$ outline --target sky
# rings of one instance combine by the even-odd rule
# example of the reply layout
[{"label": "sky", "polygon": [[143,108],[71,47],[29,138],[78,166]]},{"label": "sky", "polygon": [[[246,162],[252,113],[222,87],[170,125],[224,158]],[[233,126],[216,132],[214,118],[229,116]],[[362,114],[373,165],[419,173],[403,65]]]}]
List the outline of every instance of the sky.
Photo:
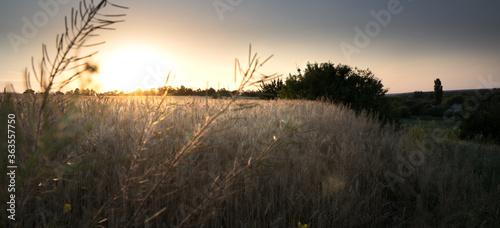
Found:
[{"label": "sky", "polygon": [[[488,88],[500,88],[500,1],[474,1],[458,0],[451,2],[423,0],[351,0],[347,1],[325,0],[192,0],[177,1],[157,0],[116,0],[110,2],[130,7],[126,10],[109,6],[101,12],[110,14],[125,13],[124,22],[111,26],[117,30],[98,31],[99,37],[92,37],[90,41],[97,42],[106,41],[102,45],[86,48],[81,53],[100,52],[88,60],[99,66],[99,72],[93,75],[86,75],[80,80],[64,88],[63,91],[80,87],[92,87],[99,91],[120,90],[129,91],[163,86],[169,72],[176,77],[168,85],[205,89],[206,87],[236,89],[234,78],[234,64],[237,57],[244,67],[248,60],[249,45],[264,61],[269,55],[274,55],[259,71],[265,74],[279,73],[285,77],[310,63],[328,62],[371,70],[390,93],[396,93],[433,90],[434,80],[439,77],[445,90]],[[18,93],[26,89],[24,71],[27,66],[31,71],[31,57],[38,63],[41,59],[42,44],[46,44],[48,51],[54,55],[56,35],[64,32],[64,16],[71,16],[71,7],[78,6],[79,0],[8,0],[0,2],[0,83],[3,88],[12,84]],[[35,79],[31,77],[31,86],[37,92],[40,88]],[[61,80],[68,75],[60,75]]]}]

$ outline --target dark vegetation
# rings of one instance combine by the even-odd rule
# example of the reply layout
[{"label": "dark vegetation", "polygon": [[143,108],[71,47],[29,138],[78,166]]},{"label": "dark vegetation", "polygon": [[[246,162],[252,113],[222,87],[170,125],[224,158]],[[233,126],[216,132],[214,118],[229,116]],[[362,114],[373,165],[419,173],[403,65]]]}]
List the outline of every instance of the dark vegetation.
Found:
[{"label": "dark vegetation", "polygon": [[384,97],[387,90],[383,89],[382,83],[368,70],[362,70],[345,65],[335,65],[331,63],[325,63],[319,64],[308,64],[303,74],[299,71],[298,75],[291,75],[287,78],[284,88],[278,91],[278,96],[282,98],[293,99],[304,99],[315,100],[321,98],[339,104],[349,105],[350,107],[358,112],[362,110],[380,112],[385,105],[386,101]]},{"label": "dark vegetation", "polygon": [[[166,92],[171,96],[210,96],[215,98],[220,97],[229,97],[235,94],[237,90],[230,91],[224,88],[216,90],[211,87],[204,90],[200,89],[186,88],[183,84],[179,87],[164,86],[157,88],[152,88],[148,90],[138,89],[134,91],[130,92],[118,91],[118,90],[102,92],[102,93],[97,92],[93,89],[89,88],[81,89],[77,88],[73,90],[70,90],[65,93],[58,91],[52,93],[52,94],[63,95],[63,94],[68,95],[95,96],[162,96]],[[258,93],[254,91],[250,91],[246,92],[242,92],[247,95],[245,96],[257,97]],[[35,94],[36,92],[31,89],[24,90],[24,94]],[[41,92],[37,94],[44,94]]]},{"label": "dark vegetation", "polygon": [[485,100],[480,100],[466,99],[465,104],[466,110],[462,112],[457,113],[457,117],[463,119],[459,129],[460,137],[464,139],[474,139],[482,141],[494,142],[500,145],[500,92],[498,90],[492,93],[489,91],[482,91],[485,96]]},{"label": "dark vegetation", "polygon": [[449,126],[445,130],[451,131],[461,139],[500,144],[499,138],[500,136],[500,105],[500,90],[496,89],[484,89],[480,90],[468,90],[457,92],[444,92],[441,104],[437,105],[432,92],[424,93],[419,91],[412,94],[394,95],[389,97],[394,110],[399,110],[399,117],[407,119],[411,119],[430,120],[446,122],[444,125]]},{"label": "dark vegetation", "polygon": [[435,85],[434,86],[434,104],[436,105],[440,105],[442,103],[443,95],[443,87],[439,78],[434,81]]},{"label": "dark vegetation", "polygon": [[380,119],[384,121],[393,121],[398,119],[389,110],[391,108],[385,95],[387,91],[383,88],[383,84],[374,75],[370,70],[362,70],[341,64],[337,65],[329,62],[328,63],[314,64],[309,63],[303,73],[299,68],[297,74],[291,75],[283,82],[279,80],[272,81],[261,86],[261,90],[267,99],[277,98],[288,99],[296,99],[321,100],[337,104],[346,105],[355,110],[358,114],[363,111],[375,114],[379,114]]}]

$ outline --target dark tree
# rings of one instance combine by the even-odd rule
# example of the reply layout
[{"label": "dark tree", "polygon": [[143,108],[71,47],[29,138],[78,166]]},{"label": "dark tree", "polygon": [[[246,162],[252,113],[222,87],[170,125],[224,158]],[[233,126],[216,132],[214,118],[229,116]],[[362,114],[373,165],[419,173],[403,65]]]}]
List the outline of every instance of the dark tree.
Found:
[{"label": "dark tree", "polygon": [[31,89],[28,89],[24,91],[24,94],[34,94],[35,92],[35,91]]},{"label": "dark tree", "polygon": [[336,103],[340,103],[348,105],[353,109],[359,112],[360,110],[373,111],[385,115],[383,112],[389,111],[388,103],[384,96],[387,90],[383,89],[383,85],[380,80],[376,78],[370,70],[363,70],[340,64],[338,65],[328,62],[320,64],[308,64],[303,74],[299,71],[298,75],[290,75],[285,84],[282,90],[278,92],[280,97],[294,99],[299,98],[311,99],[311,100],[323,98]]},{"label": "dark tree", "polygon": [[434,97],[435,105],[438,105],[442,103],[443,95],[443,88],[441,82],[439,78],[437,78],[434,82]]},{"label": "dark tree", "polygon": [[86,96],[95,96],[97,93],[92,89],[87,88],[80,91],[80,93],[81,95]]},{"label": "dark tree", "polygon": [[278,93],[283,87],[283,85],[284,85],[282,80],[278,78],[278,79],[273,80],[268,83],[262,82],[262,84],[260,86],[259,92],[261,93],[260,96],[261,99],[274,99],[277,97]]},{"label": "dark tree", "polygon": [[207,90],[206,91],[206,95],[209,96],[214,96],[212,95],[216,94],[216,90],[211,87]]},{"label": "dark tree", "polygon": [[283,87],[279,92],[278,90],[278,97],[282,98],[295,99],[300,99],[305,98],[304,95],[305,91],[302,90],[302,81],[301,81],[303,77],[300,72],[300,70],[299,69],[299,74],[295,75],[289,74],[289,77],[286,78],[285,83]]},{"label": "dark tree", "polygon": [[222,88],[217,91],[217,96],[220,97],[230,97],[231,95],[230,91],[226,90],[228,89]]},{"label": "dark tree", "polygon": [[193,94],[193,90],[191,88],[187,88],[183,85],[181,85],[181,87],[177,90],[176,95],[187,96],[187,95],[191,95]]},{"label": "dark tree", "polygon": [[166,92],[169,96],[170,95],[174,94],[174,89],[172,87],[168,86],[164,86],[157,89],[159,95],[164,95]]}]

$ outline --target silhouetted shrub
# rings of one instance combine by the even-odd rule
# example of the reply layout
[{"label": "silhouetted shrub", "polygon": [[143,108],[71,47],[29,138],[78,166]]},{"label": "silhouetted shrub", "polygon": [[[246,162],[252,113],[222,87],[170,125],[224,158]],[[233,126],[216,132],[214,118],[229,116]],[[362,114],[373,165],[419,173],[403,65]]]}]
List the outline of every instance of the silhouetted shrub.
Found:
[{"label": "silhouetted shrub", "polygon": [[283,87],[284,84],[282,80],[278,78],[278,79],[273,80],[268,82],[269,83],[262,82],[262,83],[259,90],[259,98],[264,99],[274,99],[277,97],[278,93]]},{"label": "silhouetted shrub", "polygon": [[320,64],[316,63],[308,63],[303,75],[299,69],[298,75],[291,75],[286,79],[285,84],[282,90],[278,92],[278,97],[293,99],[302,98],[311,100],[320,99],[324,99],[340,104],[348,105],[359,113],[363,110],[374,113],[380,114],[381,118],[394,116],[393,110],[385,98],[384,94],[388,91],[383,89],[383,85],[380,80],[376,78],[370,70],[362,70],[341,64],[335,65],[332,63],[329,62]]},{"label": "silhouetted shrub", "polygon": [[24,92],[24,94],[33,94],[36,92],[32,89],[26,89]]}]

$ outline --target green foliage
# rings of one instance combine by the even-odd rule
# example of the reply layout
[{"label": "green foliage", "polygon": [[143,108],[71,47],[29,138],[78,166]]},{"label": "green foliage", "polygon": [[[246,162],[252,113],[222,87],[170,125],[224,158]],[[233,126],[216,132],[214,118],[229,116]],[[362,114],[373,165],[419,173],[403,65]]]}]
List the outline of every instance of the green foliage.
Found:
[{"label": "green foliage", "polygon": [[411,112],[409,108],[404,106],[400,106],[399,108],[398,106],[398,113],[401,118],[410,118],[411,116]]},{"label": "green foliage", "polygon": [[446,106],[442,105],[436,105],[438,106],[433,106],[428,109],[426,113],[426,115],[427,115],[435,117],[443,117],[443,116],[445,112],[448,108]]},{"label": "green foliage", "polygon": [[425,97],[425,96],[424,92],[420,91],[415,91],[413,94],[413,98],[416,99],[424,99]]},{"label": "green foliage", "polygon": [[[500,90],[488,96],[485,100],[480,102],[476,109],[466,109],[465,115],[459,128],[460,130],[460,138],[465,139],[477,139],[482,141],[484,140],[500,144],[500,105],[499,101],[500,95]],[[470,107],[474,107],[472,104]]]},{"label": "green foliage", "polygon": [[289,78],[288,76],[285,81],[285,85],[283,87],[279,92],[278,90],[278,97],[282,98],[295,99],[300,99],[304,98],[304,95],[302,90],[301,89],[302,85],[301,81],[303,77],[300,72],[300,68],[299,70],[298,69],[299,73],[300,74],[296,75],[289,74]]},{"label": "green foliage", "polygon": [[445,98],[443,102],[446,106],[450,106],[454,104],[463,104],[465,97],[462,95],[456,95],[449,97]]},{"label": "green foliage", "polygon": [[407,106],[402,102],[404,102],[404,98],[400,97],[388,97],[388,99],[390,103],[390,107],[391,107],[393,111],[391,112],[398,118],[396,119],[403,118],[410,118],[411,116],[411,112],[408,106]]},{"label": "green foliage", "polygon": [[415,125],[408,130],[408,132],[407,137],[412,141],[417,142],[421,142],[424,140],[426,136],[425,129],[420,122],[416,125]]},{"label": "green foliage", "polygon": [[438,105],[442,103],[443,95],[443,87],[439,78],[438,78],[433,82],[435,83],[434,88],[434,102],[437,106]]},{"label": "green foliage", "polygon": [[279,93],[279,97],[293,99],[302,98],[312,100],[323,98],[338,104],[343,104],[348,105],[359,113],[361,111],[376,112],[388,117],[390,113],[386,113],[389,107],[388,103],[384,96],[387,90],[383,89],[383,85],[380,80],[376,78],[370,70],[362,70],[341,64],[335,65],[332,63],[328,62],[319,64],[317,63],[307,65],[303,75],[302,75],[299,69],[298,75],[291,75],[286,80],[285,86]]},{"label": "green foliage", "polygon": [[278,78],[278,79],[273,80],[268,83],[262,82],[259,89],[260,95],[259,97],[262,99],[274,99],[277,97],[278,93],[283,87],[284,84],[282,80]]},{"label": "green foliage", "polygon": [[459,138],[459,133],[458,129],[454,128],[446,128],[445,132],[444,133],[444,138],[448,140],[458,140]]},{"label": "green foliage", "polygon": [[409,107],[411,113],[415,116],[422,116],[426,115],[427,112],[426,111],[430,106],[431,108],[431,102],[430,102],[426,100],[416,100],[418,101],[413,101],[407,102],[407,104]]}]

